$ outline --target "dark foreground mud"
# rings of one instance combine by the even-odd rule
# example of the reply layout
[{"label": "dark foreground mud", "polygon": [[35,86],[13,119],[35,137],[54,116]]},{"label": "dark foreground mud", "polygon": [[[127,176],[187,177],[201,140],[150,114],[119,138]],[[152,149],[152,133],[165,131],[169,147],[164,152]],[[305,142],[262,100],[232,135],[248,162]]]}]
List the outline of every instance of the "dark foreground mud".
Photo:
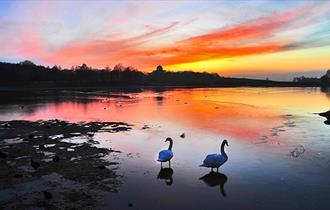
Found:
[{"label": "dark foreground mud", "polygon": [[98,142],[93,140],[94,132],[121,132],[130,130],[131,126],[125,123],[107,122],[69,123],[64,121],[54,120],[33,122],[27,121],[18,121],[0,122],[0,209],[98,209],[102,208],[102,195],[106,192],[116,192],[121,183],[122,176],[116,173],[119,166],[117,162],[105,161],[106,156],[115,157],[106,159],[115,160],[116,153],[120,152],[110,149],[97,147]]}]

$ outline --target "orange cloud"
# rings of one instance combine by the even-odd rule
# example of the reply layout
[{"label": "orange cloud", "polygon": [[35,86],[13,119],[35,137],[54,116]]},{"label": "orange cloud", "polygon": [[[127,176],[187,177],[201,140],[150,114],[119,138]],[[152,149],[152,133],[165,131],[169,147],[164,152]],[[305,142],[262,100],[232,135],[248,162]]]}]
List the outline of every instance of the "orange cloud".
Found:
[{"label": "orange cloud", "polygon": [[[272,43],[268,42],[259,44],[260,40],[258,38],[265,40],[268,36],[272,36],[274,32],[288,26],[294,20],[300,16],[309,8],[305,6],[303,7],[288,11],[281,14],[265,18],[261,18],[247,22],[228,28],[222,28],[210,33],[188,38],[179,42],[175,43],[175,47],[147,50],[143,50],[139,52],[130,52],[129,55],[148,56],[148,59],[155,60],[150,64],[154,65],[158,63],[161,63],[165,65],[171,65],[179,63],[192,62],[210,59],[231,57],[276,52],[284,49],[284,46],[288,43],[281,41],[283,42]],[[241,42],[247,42],[244,44]]]},{"label": "orange cloud", "polygon": [[265,18],[261,18],[257,19],[237,25],[233,27],[219,29],[211,33],[198,36],[190,38],[185,41],[187,45],[193,44],[194,45],[201,45],[217,43],[222,41],[233,40],[239,40],[258,37],[262,36],[269,35],[283,27],[288,25],[291,21],[303,14],[306,10],[307,6],[299,8],[285,12],[281,14],[272,16]]},{"label": "orange cloud", "polygon": [[278,32],[285,31],[291,27],[295,27],[294,23],[308,11],[308,5],[281,13],[248,21],[231,27],[221,28],[211,32],[177,41],[168,46],[152,47],[147,47],[143,44],[150,43],[160,35],[174,29],[180,23],[176,22],[162,28],[155,29],[141,35],[136,36],[119,40],[92,40],[82,43],[73,43],[64,47],[54,54],[47,56],[46,60],[55,63],[61,63],[65,62],[69,64],[87,63],[93,66],[103,67],[107,65],[113,65],[117,63],[123,63],[141,68],[149,68],[158,64],[169,65],[194,62],[199,61],[257,54],[262,54],[288,50],[290,43],[288,39],[276,40],[272,40],[274,34]]},{"label": "orange cloud", "polygon": [[[110,59],[122,59],[121,54],[127,50],[131,48],[138,48],[142,43],[146,42],[149,38],[161,33],[165,32],[176,26],[179,22],[173,22],[167,26],[160,28],[155,29],[144,34],[120,40],[93,40],[81,43],[72,43],[68,45],[54,54],[46,57],[46,60],[56,63],[63,63],[63,61],[74,62],[86,62],[93,65],[100,66],[100,64],[105,65],[109,63],[102,63],[88,62],[88,60],[106,60],[109,62]],[[80,58],[86,59],[85,61]],[[95,59],[91,59],[92,56]]]}]

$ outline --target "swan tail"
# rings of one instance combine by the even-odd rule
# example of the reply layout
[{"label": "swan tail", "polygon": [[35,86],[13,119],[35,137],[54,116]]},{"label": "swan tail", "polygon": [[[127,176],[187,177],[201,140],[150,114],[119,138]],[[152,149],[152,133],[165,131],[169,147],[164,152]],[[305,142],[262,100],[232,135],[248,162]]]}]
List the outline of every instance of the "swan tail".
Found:
[{"label": "swan tail", "polygon": [[198,166],[200,167],[208,167],[206,165],[202,164],[200,165]]}]

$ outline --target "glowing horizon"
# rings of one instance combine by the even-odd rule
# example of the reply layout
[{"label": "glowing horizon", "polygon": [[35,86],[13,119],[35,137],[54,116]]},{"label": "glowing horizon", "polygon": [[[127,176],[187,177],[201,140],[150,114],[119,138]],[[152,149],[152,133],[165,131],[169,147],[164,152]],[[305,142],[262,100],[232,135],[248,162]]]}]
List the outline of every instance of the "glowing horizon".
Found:
[{"label": "glowing horizon", "polygon": [[276,73],[284,74],[301,71],[327,70],[330,66],[330,1],[324,1],[176,1],[149,1],[145,2],[119,1],[51,1],[43,2],[31,1],[0,1],[0,60],[9,62],[28,59],[46,65],[60,65],[67,68],[84,63],[94,67],[101,68],[121,63],[128,66],[133,66],[142,71],[152,71],[159,63],[166,69],[177,71],[186,70],[215,72],[227,76],[244,74],[257,75]]}]

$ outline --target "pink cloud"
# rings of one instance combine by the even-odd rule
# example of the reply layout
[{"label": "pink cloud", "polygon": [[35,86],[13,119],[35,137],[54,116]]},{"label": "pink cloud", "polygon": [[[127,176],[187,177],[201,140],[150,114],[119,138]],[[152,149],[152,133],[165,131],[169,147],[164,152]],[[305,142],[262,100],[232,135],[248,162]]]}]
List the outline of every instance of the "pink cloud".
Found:
[{"label": "pink cloud", "polygon": [[[46,57],[44,58],[50,62],[59,63],[63,62],[64,56],[68,60],[74,62],[82,56],[87,57],[90,55],[93,57],[99,57],[94,60],[110,59],[119,58],[128,51],[133,48],[136,49],[143,43],[149,39],[161,33],[164,33],[172,29],[179,24],[178,22],[174,22],[164,27],[154,29],[146,33],[132,37],[119,40],[91,40],[87,42],[79,43],[72,43],[59,50],[59,51]],[[91,63],[99,66],[100,64],[95,63]],[[106,63],[100,62],[104,65],[108,64]]]},{"label": "pink cloud", "polygon": [[[153,30],[144,34],[129,38],[115,41],[111,40],[100,40],[102,41],[93,40],[82,43],[74,43],[69,45],[47,58],[50,62],[62,62],[69,59],[73,62],[87,62],[91,65],[106,65],[110,62],[122,62],[142,68],[152,66],[161,63],[165,65],[205,60],[209,59],[231,57],[266,53],[280,51],[286,43],[276,42],[271,42],[259,44],[257,39],[261,37],[269,36],[285,27],[289,26],[292,21],[304,14],[307,9],[307,5],[303,7],[298,8],[282,13],[249,21],[227,28],[221,28],[209,33],[193,37],[187,38],[172,44],[173,46],[158,47],[150,49],[141,46],[141,44],[158,35],[173,29],[179,23],[175,22],[167,26]],[[255,41],[252,45],[249,41],[247,45],[235,45],[235,42],[240,42],[251,39]]]},{"label": "pink cloud", "polygon": [[[182,22],[176,21],[162,27],[153,27],[149,25],[144,26],[150,30],[140,35],[126,37],[130,32],[128,31],[125,37],[120,38],[120,33],[113,33],[117,36],[105,36],[101,39],[86,39],[86,37],[77,41],[71,41],[58,48],[50,48],[47,44],[47,40],[43,39],[38,32],[38,27],[34,26],[31,30],[19,30],[21,39],[10,39],[2,49],[12,50],[12,54],[16,53],[22,56],[29,57],[37,57],[51,64],[58,64],[67,66],[85,63],[97,67],[102,67],[119,63],[123,63],[127,65],[131,65],[141,69],[148,68],[160,64],[169,65],[213,59],[277,52],[302,47],[297,45],[292,45],[292,40],[285,37],[274,37],[279,33],[298,28],[310,23],[318,14],[327,11],[326,7],[323,3],[312,8],[310,4],[279,13],[274,13],[268,16],[246,21],[237,25],[226,27],[222,27],[217,29],[200,35],[188,37],[184,37],[166,45],[156,45],[157,41],[160,37],[185,26]],[[126,23],[133,19],[131,15],[126,15],[118,19],[118,23],[123,21]],[[141,10],[136,13],[142,14]],[[115,16],[111,21],[116,20]]]}]

